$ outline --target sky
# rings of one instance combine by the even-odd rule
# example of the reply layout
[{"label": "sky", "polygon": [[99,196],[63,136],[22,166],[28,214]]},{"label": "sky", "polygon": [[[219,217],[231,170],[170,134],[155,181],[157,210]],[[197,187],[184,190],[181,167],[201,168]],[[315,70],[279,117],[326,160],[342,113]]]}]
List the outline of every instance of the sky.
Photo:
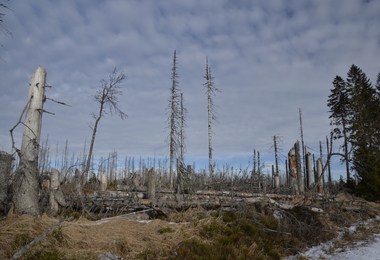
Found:
[{"label": "sky", "polygon": [[[207,56],[215,85],[221,92],[213,96],[219,122],[213,128],[213,159],[216,164],[245,168],[252,165],[253,149],[260,152],[262,162],[269,166],[274,163],[273,136],[279,136],[280,165],[284,164],[287,153],[297,140],[301,141],[299,108],[302,112],[302,124],[305,143],[318,158],[320,140],[326,150],[325,141],[331,130],[327,101],[334,77],[340,74],[344,79],[352,63],[359,66],[374,83],[380,68],[379,60],[380,54],[380,1],[349,0],[339,1],[321,0],[317,1],[231,0],[200,1],[190,0],[100,1],[96,0],[66,1],[5,1],[11,10],[5,10],[2,26],[12,33],[12,37],[0,32],[0,149],[12,153],[9,130],[15,125],[26,103],[30,77],[40,64],[47,72],[47,84],[53,86],[45,92],[48,97],[68,104],[72,107],[63,106],[48,100],[44,105],[44,109],[56,115],[44,113],[41,140],[49,139],[51,158],[55,156],[56,145],[61,153],[68,139],[69,153],[82,154],[85,141],[88,148],[92,133],[89,127],[94,121],[91,115],[100,108],[91,98],[102,79],[107,79],[115,67],[127,76],[121,86],[124,93],[119,97],[119,108],[129,116],[123,120],[109,114],[102,118],[95,140],[94,155],[97,160],[116,150],[121,161],[125,157],[160,158],[169,156],[167,122],[174,49],[177,53],[178,81],[188,112],[186,134],[186,162],[206,169],[208,160],[207,111],[207,97],[203,86]],[[334,158],[333,177],[337,179],[343,174],[338,158]],[[15,131],[16,146],[20,147],[23,128],[19,126]],[[335,141],[333,150],[338,151],[340,143]]]}]

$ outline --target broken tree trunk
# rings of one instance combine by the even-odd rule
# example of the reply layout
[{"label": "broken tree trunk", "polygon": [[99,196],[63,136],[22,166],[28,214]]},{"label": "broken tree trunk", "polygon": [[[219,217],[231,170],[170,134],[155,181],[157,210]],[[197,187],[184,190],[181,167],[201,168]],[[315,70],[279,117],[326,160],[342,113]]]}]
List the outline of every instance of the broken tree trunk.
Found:
[{"label": "broken tree trunk", "polygon": [[309,151],[307,146],[305,146],[305,158],[306,162],[307,182],[307,188],[310,189],[311,189],[314,183],[313,172],[312,158],[312,154]]},{"label": "broken tree trunk", "polygon": [[155,173],[153,168],[151,168],[148,173],[148,184],[147,195],[148,199],[155,199]]},{"label": "broken tree trunk", "polygon": [[49,198],[50,210],[53,215],[56,215],[59,210],[59,206],[63,207],[67,205],[65,198],[60,187],[59,175],[59,171],[53,168],[50,177],[50,196]]},{"label": "broken tree trunk", "polygon": [[100,183],[101,181],[100,186],[100,191],[106,191],[107,189],[107,175],[105,174],[101,174],[100,176],[101,178]]},{"label": "broken tree trunk", "polygon": [[77,169],[75,169],[74,181],[75,191],[75,192],[77,196],[81,196],[83,195],[82,188],[82,176],[81,172]]},{"label": "broken tree trunk", "polygon": [[325,193],[324,192],[324,177],[323,168],[322,159],[320,158],[318,158],[317,163],[317,174],[319,182],[317,183],[318,187],[318,192],[321,194]]},{"label": "broken tree trunk", "polygon": [[24,132],[23,134],[20,154],[20,162],[15,174],[13,186],[14,190],[13,200],[15,211],[20,214],[39,215],[40,213],[38,202],[39,185],[38,178],[38,167],[37,169],[38,160],[39,146],[42,122],[43,104],[45,100],[46,71],[40,65],[30,79],[28,101],[26,108],[26,115],[24,125]]},{"label": "broken tree trunk", "polygon": [[294,146],[293,148],[291,148],[288,154],[289,167],[290,181],[290,187],[291,185],[293,195],[299,195],[298,180],[297,167],[296,154]]}]

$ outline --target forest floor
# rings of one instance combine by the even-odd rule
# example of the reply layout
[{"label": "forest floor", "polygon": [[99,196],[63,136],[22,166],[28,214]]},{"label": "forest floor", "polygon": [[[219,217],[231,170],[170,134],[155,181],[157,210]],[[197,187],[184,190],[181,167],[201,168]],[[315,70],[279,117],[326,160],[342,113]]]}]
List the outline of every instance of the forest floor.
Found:
[{"label": "forest floor", "polygon": [[[328,246],[322,250],[326,256],[333,256],[343,248],[355,245],[356,241],[363,241],[375,234],[380,234],[380,205],[345,194],[339,194],[333,197],[316,199],[297,197],[287,202],[275,202],[271,200],[264,200],[254,206],[232,210],[232,208],[209,210],[198,207],[178,212],[173,209],[160,219],[137,220],[125,215],[92,221],[81,216],[70,221],[65,221],[50,231],[42,241],[32,246],[20,259],[99,259],[99,256],[108,252],[124,259],[280,259],[292,256],[292,259],[315,259],[309,254],[301,254],[309,248],[328,242]],[[45,215],[38,217],[9,215],[0,221],[0,259],[10,259],[16,252],[42,234],[51,226],[58,223],[60,219]]]}]

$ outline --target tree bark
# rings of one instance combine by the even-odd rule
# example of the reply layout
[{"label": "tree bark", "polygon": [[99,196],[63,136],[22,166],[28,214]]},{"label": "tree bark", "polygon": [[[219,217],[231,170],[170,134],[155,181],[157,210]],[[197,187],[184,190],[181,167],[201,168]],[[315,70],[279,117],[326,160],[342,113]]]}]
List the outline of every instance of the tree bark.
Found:
[{"label": "tree bark", "polygon": [[147,195],[148,199],[155,199],[155,173],[153,168],[151,168],[148,173],[148,186]]},{"label": "tree bark", "polygon": [[46,78],[46,70],[39,66],[30,79],[30,83],[28,99],[28,103],[26,111],[25,124],[22,140],[19,165],[15,173],[15,177],[13,185],[14,191],[13,201],[16,212],[20,214],[39,215],[40,211],[38,201],[39,184],[38,179],[38,167],[37,169],[40,137],[42,122],[43,104],[46,98],[44,92],[45,92]]},{"label": "tree bark", "polygon": [[296,161],[297,167],[298,183],[299,193],[302,194],[304,193],[304,184],[302,170],[301,158],[300,149],[300,145],[298,140],[295,144],[295,149]]},{"label": "tree bark", "polygon": [[0,151],[0,215],[2,211],[5,214],[7,210],[6,201],[8,194],[9,181],[11,173],[12,166],[12,162],[14,159],[12,155],[7,153],[3,151]]}]

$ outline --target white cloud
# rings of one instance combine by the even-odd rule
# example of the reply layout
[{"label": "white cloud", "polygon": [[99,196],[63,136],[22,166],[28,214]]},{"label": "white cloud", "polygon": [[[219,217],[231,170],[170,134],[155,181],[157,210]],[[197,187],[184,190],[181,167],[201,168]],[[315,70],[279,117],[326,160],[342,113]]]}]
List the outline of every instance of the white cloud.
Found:
[{"label": "white cloud", "polygon": [[68,138],[71,152],[82,153],[84,140],[90,140],[91,132],[87,125],[91,120],[91,115],[98,107],[89,97],[100,83],[116,67],[127,75],[120,105],[130,117],[124,121],[112,116],[104,118],[96,139],[95,156],[103,156],[114,150],[129,156],[153,156],[154,152],[165,154],[166,109],[169,92],[173,50],[177,50],[179,80],[188,111],[187,148],[189,158],[200,160],[200,156],[207,156],[207,131],[206,98],[203,88],[206,56],[208,56],[216,86],[222,91],[215,96],[220,123],[214,127],[214,157],[222,164],[224,158],[235,158],[236,163],[245,163],[254,148],[263,152],[269,149],[273,135],[283,136],[285,154],[299,137],[298,107],[302,109],[306,143],[317,148],[320,140],[324,140],[330,130],[326,102],[335,74],[344,77],[351,64],[356,63],[374,82],[378,71],[380,32],[376,27],[379,22],[378,12],[380,3],[376,1],[365,2],[357,0],[341,2],[331,1],[219,1],[215,2],[199,1],[71,1],[57,2],[40,0],[26,3],[10,2],[13,13],[7,13],[3,25],[13,33],[13,38],[2,38],[0,54],[5,61],[1,64],[0,121],[0,145],[9,151],[10,143],[7,133],[18,117],[26,100],[29,77],[40,63],[48,72],[48,83],[54,87],[48,90],[49,97],[71,104],[72,109],[46,102],[46,109],[55,112],[56,116],[46,115],[43,119],[43,139],[48,132],[51,144],[58,142],[62,147]]}]

